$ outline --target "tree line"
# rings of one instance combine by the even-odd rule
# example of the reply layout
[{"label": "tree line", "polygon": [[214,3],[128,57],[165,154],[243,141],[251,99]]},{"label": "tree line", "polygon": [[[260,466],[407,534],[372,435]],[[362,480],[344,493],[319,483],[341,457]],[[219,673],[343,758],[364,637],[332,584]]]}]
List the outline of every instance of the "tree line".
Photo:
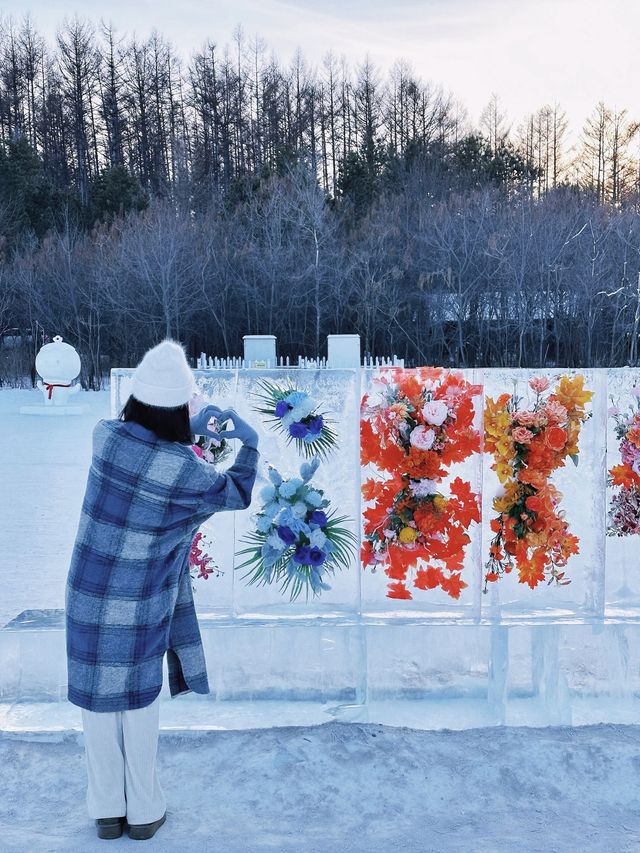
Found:
[{"label": "tree line", "polygon": [[[282,354],[317,354],[328,332],[359,332],[368,352],[402,355],[409,363],[512,365],[596,365],[636,363],[640,289],[638,123],[625,112],[599,104],[586,122],[577,148],[567,144],[567,117],[558,105],[545,105],[515,130],[493,95],[474,128],[460,103],[443,89],[421,82],[403,62],[384,76],[367,60],[354,70],[329,53],[319,69],[310,67],[299,53],[287,67],[269,54],[264,44],[237,31],[231,47],[208,42],[186,64],[158,33],[144,42],[77,19],[62,26],[51,48],[27,18],[20,26],[5,22],[0,30],[0,330],[64,335],[83,355],[85,384],[96,388],[108,364],[132,364],[162,334],[182,338],[192,353],[239,354],[243,333],[274,333]],[[0,361],[0,382],[15,381],[31,352],[5,346]]]}]

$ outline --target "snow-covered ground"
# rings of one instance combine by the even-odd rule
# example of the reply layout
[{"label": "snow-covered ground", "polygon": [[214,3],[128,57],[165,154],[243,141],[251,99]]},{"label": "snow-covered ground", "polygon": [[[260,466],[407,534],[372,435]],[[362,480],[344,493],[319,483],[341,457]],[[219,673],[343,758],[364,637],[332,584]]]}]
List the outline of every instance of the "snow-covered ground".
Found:
[{"label": "snow-covered ground", "polygon": [[[596,853],[636,853],[640,848],[640,732],[634,727],[505,729],[429,732],[369,725],[333,723],[315,727],[208,733],[190,737],[163,734],[159,751],[160,771],[168,802],[168,821],[146,848],[150,851],[219,851],[226,853],[338,853]],[[22,740],[0,734],[1,795],[0,800],[0,852],[5,853],[85,853],[105,849],[84,809],[84,759],[79,737]],[[111,850],[134,844],[126,836],[109,844]]]}]

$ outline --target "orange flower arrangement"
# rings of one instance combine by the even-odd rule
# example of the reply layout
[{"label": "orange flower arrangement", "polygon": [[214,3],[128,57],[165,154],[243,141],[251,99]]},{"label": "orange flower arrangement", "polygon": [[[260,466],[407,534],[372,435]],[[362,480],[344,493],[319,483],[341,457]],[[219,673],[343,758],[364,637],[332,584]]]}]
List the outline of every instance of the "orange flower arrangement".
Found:
[{"label": "orange flower arrangement", "polygon": [[368,478],[362,486],[363,498],[371,505],[364,512],[364,538],[361,554],[364,567],[382,565],[389,580],[387,597],[412,600],[412,587],[421,590],[440,588],[456,600],[467,585],[461,577],[466,546],[471,541],[467,531],[471,524],[480,520],[479,499],[468,483],[457,477],[451,482],[449,498],[440,493],[439,486],[451,464],[462,461],[480,450],[480,435],[473,427],[474,412],[473,397],[481,392],[481,386],[469,384],[460,373],[437,368],[423,368],[416,370],[393,369],[381,371],[374,383],[377,387],[377,402],[365,395],[362,402],[361,437],[361,460],[363,465],[373,464],[384,479]]},{"label": "orange flower arrangement", "polygon": [[570,556],[579,552],[579,539],[572,534],[559,506],[562,494],[549,482],[553,472],[564,465],[568,457],[578,465],[578,441],[582,424],[592,415],[585,410],[594,393],[584,389],[584,378],[578,374],[573,378],[562,376],[551,394],[544,396],[551,384],[546,377],[534,377],[528,384],[535,393],[533,408],[522,408],[520,397],[504,394],[495,400],[488,398],[485,402],[485,449],[492,453],[495,461],[491,467],[498,476],[504,492],[493,500],[494,509],[500,514],[490,522],[495,535],[491,541],[485,577],[485,593],[489,584],[517,567],[520,583],[526,583],[532,589],[545,580],[562,585],[568,584],[564,569]]}]

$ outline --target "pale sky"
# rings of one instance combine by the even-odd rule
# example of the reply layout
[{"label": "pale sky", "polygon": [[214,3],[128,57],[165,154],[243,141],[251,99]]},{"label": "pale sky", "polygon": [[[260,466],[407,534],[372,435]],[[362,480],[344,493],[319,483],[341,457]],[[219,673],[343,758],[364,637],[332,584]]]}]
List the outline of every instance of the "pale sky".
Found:
[{"label": "pale sky", "polygon": [[407,59],[421,79],[439,84],[462,100],[474,122],[493,92],[497,93],[514,127],[530,112],[547,103],[557,102],[566,110],[575,135],[599,99],[616,108],[627,107],[632,115],[640,117],[640,75],[637,43],[640,32],[640,0],[405,0],[395,3],[378,0],[202,0],[30,0],[2,0],[2,14],[19,20],[28,10],[41,33],[50,40],[64,18],[76,15],[95,21],[111,21],[121,34],[134,32],[143,38],[155,28],[173,43],[185,59],[209,37],[219,45],[231,42],[234,28],[240,23],[248,39],[258,34],[282,61],[288,61],[298,47],[312,64],[319,64],[329,49],[355,66],[367,56],[384,71],[398,59]]}]

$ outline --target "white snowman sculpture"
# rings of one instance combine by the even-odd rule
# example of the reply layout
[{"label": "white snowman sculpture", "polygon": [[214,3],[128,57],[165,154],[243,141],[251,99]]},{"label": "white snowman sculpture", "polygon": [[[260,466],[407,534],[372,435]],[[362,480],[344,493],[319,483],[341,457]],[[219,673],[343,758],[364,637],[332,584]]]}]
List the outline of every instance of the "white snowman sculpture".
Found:
[{"label": "white snowman sculpture", "polygon": [[55,336],[52,343],[46,344],[41,348],[37,355],[35,364],[37,373],[42,377],[42,381],[37,381],[37,387],[43,392],[45,405],[64,406],[68,405],[69,399],[81,389],[81,384],[72,382],[80,373],[81,365],[80,358],[74,347],[64,342],[61,336]]}]

